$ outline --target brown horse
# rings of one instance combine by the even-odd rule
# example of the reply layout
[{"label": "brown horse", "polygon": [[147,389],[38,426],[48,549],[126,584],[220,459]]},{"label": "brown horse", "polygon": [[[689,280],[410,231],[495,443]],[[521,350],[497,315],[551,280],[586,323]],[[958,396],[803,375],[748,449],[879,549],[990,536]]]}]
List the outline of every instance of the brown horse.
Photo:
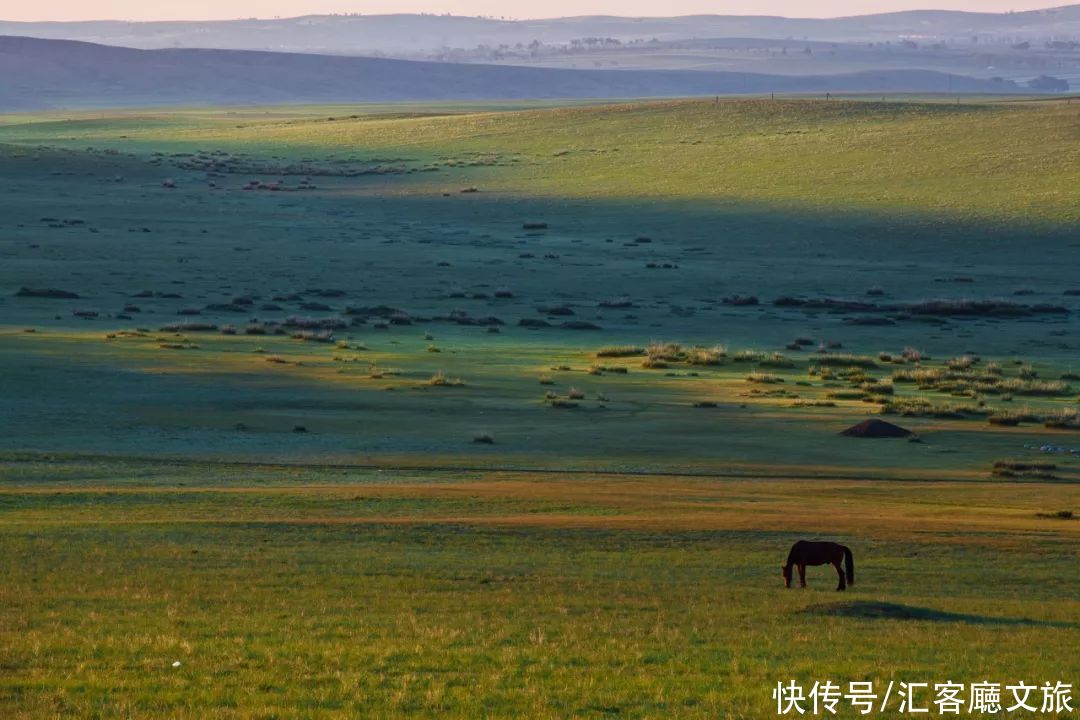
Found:
[{"label": "brown horse", "polygon": [[[782,574],[785,581],[785,587],[790,588],[792,579],[792,567],[797,565],[801,587],[806,588],[805,571],[807,565],[815,566],[829,564],[834,565],[839,577],[838,591],[844,591],[849,584],[854,584],[854,565],[852,551],[846,546],[831,542],[818,542],[799,540],[792,546],[785,565],[782,566]],[[840,567],[843,561],[845,568]]]}]

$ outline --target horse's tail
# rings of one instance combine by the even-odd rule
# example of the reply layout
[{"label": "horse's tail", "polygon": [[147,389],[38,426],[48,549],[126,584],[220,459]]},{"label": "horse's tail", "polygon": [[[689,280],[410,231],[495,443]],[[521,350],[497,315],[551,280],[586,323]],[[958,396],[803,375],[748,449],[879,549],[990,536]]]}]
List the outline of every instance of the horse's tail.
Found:
[{"label": "horse's tail", "polygon": [[844,554],[845,566],[846,580],[849,585],[853,585],[855,581],[854,574],[854,564],[853,555],[850,549],[846,546],[843,547]]}]

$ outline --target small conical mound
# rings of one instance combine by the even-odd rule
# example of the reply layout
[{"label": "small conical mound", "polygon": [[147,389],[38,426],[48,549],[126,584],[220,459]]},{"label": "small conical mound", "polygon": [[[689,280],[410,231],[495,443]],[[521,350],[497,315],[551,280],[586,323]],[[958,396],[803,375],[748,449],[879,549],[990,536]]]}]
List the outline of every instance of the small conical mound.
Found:
[{"label": "small conical mound", "polygon": [[849,437],[872,438],[899,438],[913,436],[913,432],[891,423],[876,418],[866,420],[845,430],[841,434]]}]

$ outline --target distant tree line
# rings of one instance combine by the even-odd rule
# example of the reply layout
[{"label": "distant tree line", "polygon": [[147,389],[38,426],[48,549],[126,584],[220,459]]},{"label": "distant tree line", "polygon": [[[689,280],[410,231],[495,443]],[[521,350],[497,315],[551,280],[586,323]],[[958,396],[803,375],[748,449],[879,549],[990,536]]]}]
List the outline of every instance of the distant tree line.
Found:
[{"label": "distant tree line", "polygon": [[1068,92],[1070,88],[1069,82],[1063,79],[1047,75],[1041,75],[1027,82],[1029,88],[1043,92]]}]

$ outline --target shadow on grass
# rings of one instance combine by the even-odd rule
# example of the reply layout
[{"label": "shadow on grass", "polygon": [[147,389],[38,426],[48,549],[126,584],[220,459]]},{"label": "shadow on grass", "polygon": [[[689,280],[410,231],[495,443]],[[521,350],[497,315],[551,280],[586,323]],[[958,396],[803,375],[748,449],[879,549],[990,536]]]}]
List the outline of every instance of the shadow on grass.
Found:
[{"label": "shadow on grass", "polygon": [[879,619],[950,622],[986,625],[1045,627],[1069,629],[1080,629],[1080,623],[1075,623],[1035,620],[1028,618],[1010,618],[958,613],[894,603],[875,601],[849,601],[811,606],[800,612],[804,614],[862,619]]}]

